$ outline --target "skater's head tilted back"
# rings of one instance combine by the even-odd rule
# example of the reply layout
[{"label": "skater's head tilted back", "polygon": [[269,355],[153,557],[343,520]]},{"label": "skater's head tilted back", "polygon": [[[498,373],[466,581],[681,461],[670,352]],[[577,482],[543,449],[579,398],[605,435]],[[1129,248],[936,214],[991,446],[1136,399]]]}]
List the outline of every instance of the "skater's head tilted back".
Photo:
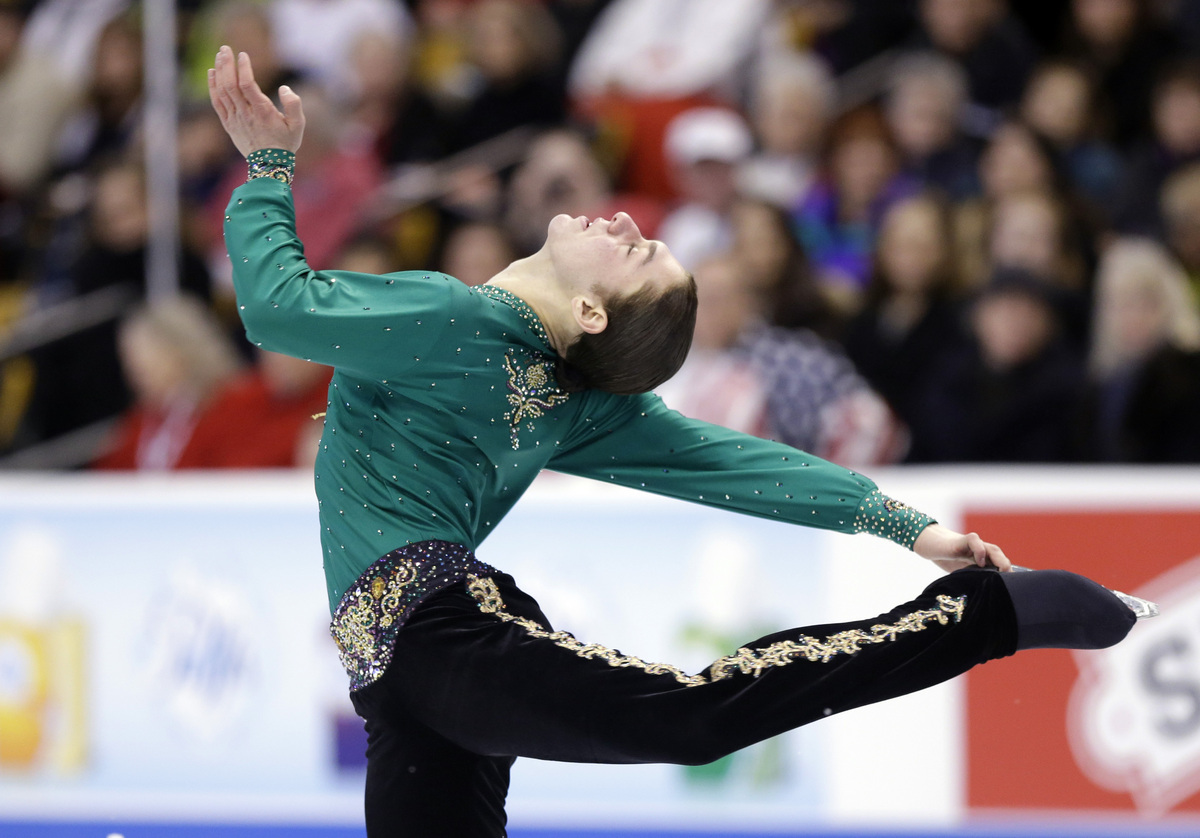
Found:
[{"label": "skater's head tilted back", "polygon": [[696,318],[696,288],[694,280],[662,242],[645,239],[631,217],[619,212],[611,220],[559,215],[551,220],[545,245],[535,254],[512,264],[491,281],[523,298],[539,315],[559,356],[557,371],[559,386],[568,391],[596,389],[619,394],[647,393],[672,376],[681,366],[690,348]]}]

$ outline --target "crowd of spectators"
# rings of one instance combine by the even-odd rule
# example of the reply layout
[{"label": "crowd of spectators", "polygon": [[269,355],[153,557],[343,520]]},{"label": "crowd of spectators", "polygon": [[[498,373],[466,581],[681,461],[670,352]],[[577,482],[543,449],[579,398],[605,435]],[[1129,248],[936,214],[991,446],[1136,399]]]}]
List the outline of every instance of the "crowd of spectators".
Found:
[{"label": "crowd of spectators", "polygon": [[[800,446],[850,466],[902,462],[1200,462],[1200,3],[1166,0],[199,0],[178,3],[181,298],[146,300],[146,252],[150,230],[143,143],[144,77],[140,5],[128,0],[0,0],[0,457],[47,449],[74,438],[75,466],[148,469],[294,466],[310,459],[330,370],[254,350],[240,331],[221,234],[222,209],[246,170],[207,104],[203,75],[220,43],[250,53],[264,90],[286,83],[303,95],[308,124],[294,186],[298,231],[314,269],[440,269],[474,285],[538,246],[555,213],[604,216],[623,208],[694,271],[701,293],[695,350],[661,396],[685,412]],[[130,290],[120,316],[7,351],[8,338],[32,317],[117,286]]]}]

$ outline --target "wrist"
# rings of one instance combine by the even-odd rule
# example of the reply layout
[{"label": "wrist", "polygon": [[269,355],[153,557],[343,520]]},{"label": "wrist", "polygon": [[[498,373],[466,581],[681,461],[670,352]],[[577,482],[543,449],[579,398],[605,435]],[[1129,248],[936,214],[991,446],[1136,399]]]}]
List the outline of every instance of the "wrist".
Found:
[{"label": "wrist", "polygon": [[268,178],[275,179],[290,185],[294,177],[295,161],[295,154],[289,150],[276,148],[262,148],[250,152],[246,157],[248,170],[247,175],[247,181],[262,178]]},{"label": "wrist", "polygon": [[867,532],[892,541],[908,549],[914,549],[918,538],[929,526],[937,524],[934,519],[914,508],[892,498],[875,489],[862,500],[856,512],[853,527],[854,533]]}]

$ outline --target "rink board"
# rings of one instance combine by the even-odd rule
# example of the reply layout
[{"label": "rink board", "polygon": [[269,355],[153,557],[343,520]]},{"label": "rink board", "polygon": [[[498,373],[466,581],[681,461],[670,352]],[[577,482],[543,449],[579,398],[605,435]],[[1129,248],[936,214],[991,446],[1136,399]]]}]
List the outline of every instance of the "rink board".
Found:
[{"label": "rink board", "polygon": [[[105,835],[360,836],[362,739],[328,633],[312,492],[304,477],[249,475],[149,479],[12,475],[0,480],[0,836]],[[509,808],[513,836],[760,835],[959,835],[965,823],[1021,821],[991,836],[1049,834],[1124,835],[1195,834],[1199,781],[1188,758],[1200,739],[1188,726],[1192,646],[1200,660],[1200,613],[1192,620],[1191,559],[1200,555],[1200,474],[1176,471],[906,470],[877,475],[882,487],[952,524],[976,527],[1030,564],[1099,572],[1130,592],[1163,584],[1174,597],[1171,621],[1122,660],[1043,652],[991,664],[966,678],[914,696],[834,717],[709,767],[560,765],[523,760],[515,768]],[[553,476],[539,484],[479,552],[537,596],[555,625],[651,661],[668,661],[694,672],[738,643],[786,626],[871,616],[916,593],[933,575],[929,567],[886,542],[792,527]],[[1150,523],[1159,538],[1133,560],[1121,535]],[[1031,750],[1053,778],[1025,784]],[[1151,668],[1150,681],[1120,674]],[[1154,740],[1165,719],[1172,737]]]}]

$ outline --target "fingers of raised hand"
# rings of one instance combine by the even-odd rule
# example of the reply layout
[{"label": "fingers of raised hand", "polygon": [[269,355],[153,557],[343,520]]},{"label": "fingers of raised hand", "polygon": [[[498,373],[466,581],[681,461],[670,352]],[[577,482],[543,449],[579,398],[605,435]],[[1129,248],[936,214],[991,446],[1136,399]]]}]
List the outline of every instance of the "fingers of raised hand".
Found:
[{"label": "fingers of raised hand", "polygon": [[216,72],[215,68],[210,68],[207,73],[207,81],[210,100],[215,111],[222,122],[225,123],[228,118],[228,112],[224,101],[218,89],[216,79]]},{"label": "fingers of raised hand", "polygon": [[229,46],[222,46],[216,55],[213,77],[216,93],[229,117],[246,108],[245,100],[238,83],[238,70]]},{"label": "fingers of raised hand", "polygon": [[238,86],[242,95],[249,106],[256,108],[267,106],[274,110],[274,106],[266,95],[259,87],[254,76],[251,61],[247,53],[241,51],[237,58],[237,70]]}]

